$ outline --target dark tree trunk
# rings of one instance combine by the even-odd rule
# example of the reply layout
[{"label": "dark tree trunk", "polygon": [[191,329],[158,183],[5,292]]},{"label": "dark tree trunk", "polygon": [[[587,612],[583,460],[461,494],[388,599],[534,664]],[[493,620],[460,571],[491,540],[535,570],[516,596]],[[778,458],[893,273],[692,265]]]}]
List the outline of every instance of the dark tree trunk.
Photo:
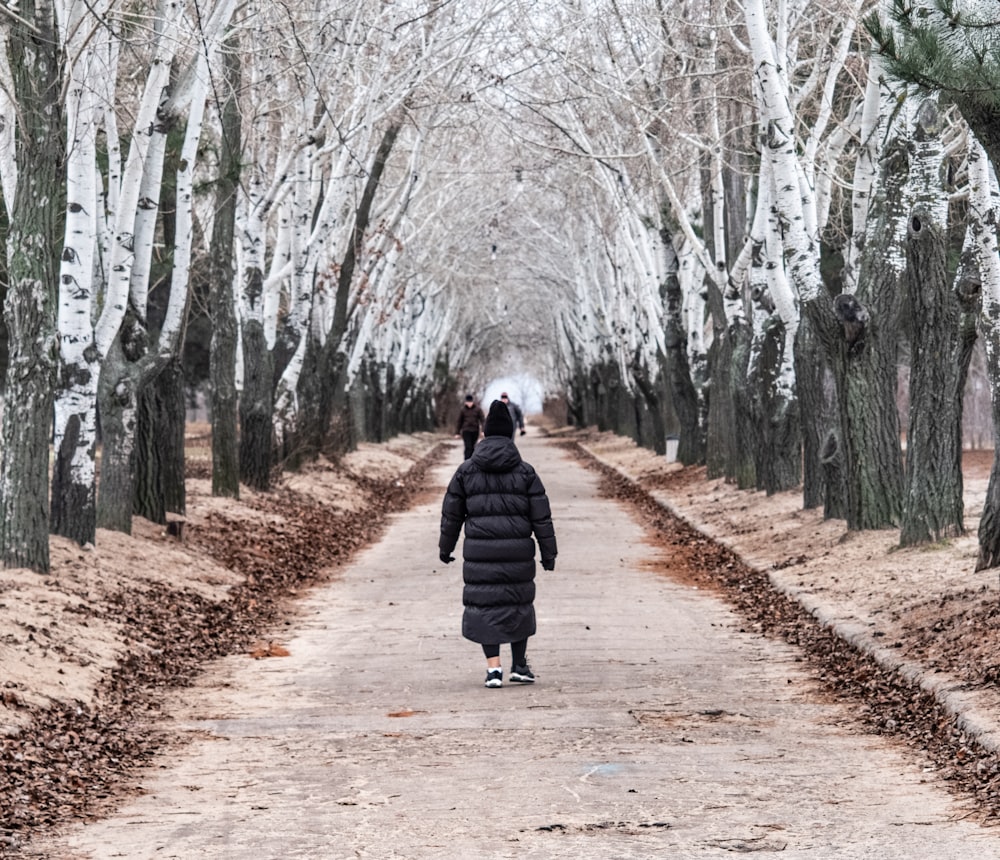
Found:
[{"label": "dark tree trunk", "polygon": [[[395,383],[394,367],[387,365],[383,374],[380,367],[376,365],[377,374],[376,379],[378,427],[378,441],[383,442],[395,435],[390,427],[393,421],[390,415],[393,391]],[[384,385],[380,383],[384,376]]]},{"label": "dark tree trunk", "polygon": [[617,364],[606,360],[593,368],[596,377],[594,390],[597,410],[597,426],[600,431],[620,433],[622,428],[620,403],[622,385]]},{"label": "dark tree trunk", "polygon": [[411,374],[407,373],[396,383],[393,393],[389,414],[389,435],[393,436],[403,433],[415,432],[417,423],[413,414],[411,396],[414,392],[416,380]]},{"label": "dark tree trunk", "polygon": [[166,512],[184,514],[186,510],[186,495],[184,477],[184,439],[185,423],[183,367],[178,355],[169,361],[156,377],[143,386],[139,399],[136,446],[136,472],[134,513],[161,524],[166,523]]},{"label": "dark tree trunk", "polygon": [[824,442],[833,418],[827,404],[825,392],[826,367],[818,339],[814,336],[811,319],[805,314],[801,320],[796,340],[795,373],[801,420],[803,505],[806,510],[823,506],[826,493],[826,470],[823,464]]},{"label": "dark tree trunk", "polygon": [[[166,500],[164,496],[167,472],[175,473],[183,488],[183,386],[179,379],[171,379],[173,403],[168,406],[174,414],[174,426],[163,425],[167,418],[156,403],[157,393],[144,402],[147,391],[164,370],[165,361],[149,350],[148,333],[144,324],[130,309],[102,367],[98,392],[102,434],[102,453],[97,522],[99,527],[130,533],[133,514],[140,514],[156,522],[165,522]],[[146,437],[139,437],[140,411],[146,409]],[[141,507],[136,507],[139,493],[142,497]],[[179,366],[170,375],[180,373]]]},{"label": "dark tree trunk", "polygon": [[321,402],[325,392],[329,394],[329,387],[323,383],[328,378],[325,369],[326,354],[321,344],[309,328],[305,352],[297,387],[299,407],[295,431],[289,445],[290,450],[286,454],[286,467],[294,470],[300,468],[305,462],[315,460],[320,453],[326,428],[322,423],[321,415],[329,413],[329,409],[324,409]]},{"label": "dark tree trunk", "polygon": [[[156,380],[147,386],[139,397],[136,420],[135,467],[133,510],[135,514],[158,524],[166,524],[166,509],[162,483],[164,463],[162,458],[164,453],[158,439],[158,424],[160,407],[158,386]],[[167,445],[169,440],[163,440]]]},{"label": "dark tree trunk", "polygon": [[757,430],[754,424],[751,405],[751,395],[748,380],[752,335],[748,324],[731,326],[728,333],[731,340],[731,348],[726,375],[730,383],[731,408],[727,411],[731,424],[726,428],[720,428],[720,432],[730,433],[731,459],[727,464],[726,478],[735,482],[740,489],[752,489],[757,487],[756,466],[756,444],[754,440]]},{"label": "dark tree trunk", "polygon": [[322,400],[322,404],[328,404],[329,416],[323,422],[325,433],[323,450],[326,455],[334,459],[356,449],[358,441],[347,384],[346,373],[347,355],[343,352],[337,352],[328,356],[329,379],[333,383],[328,385]]},{"label": "dark tree trunk", "polygon": [[825,492],[823,502],[825,519],[847,519],[846,484],[843,472],[843,460],[840,448],[839,436],[837,430],[830,430],[826,436],[821,454],[821,465],[823,472]]},{"label": "dark tree trunk", "polygon": [[242,481],[254,489],[262,491],[270,490],[274,448],[273,411],[273,356],[267,345],[264,329],[258,321],[251,321],[243,329],[244,384],[239,406],[241,434],[240,439],[240,473]]},{"label": "dark tree trunk", "polygon": [[567,421],[575,427],[580,428],[587,426],[585,372],[576,365],[570,384],[570,390],[567,400]]},{"label": "dark tree trunk", "polygon": [[221,108],[222,132],[216,206],[210,252],[210,311],[212,322],[212,339],[210,355],[212,445],[212,495],[225,498],[239,498],[239,480],[238,401],[235,383],[237,348],[237,324],[233,290],[235,274],[233,261],[237,192],[240,171],[241,121],[237,100],[241,71],[237,37],[228,38],[222,56],[225,72],[226,99]]},{"label": "dark tree trunk", "polygon": [[708,356],[708,377],[711,381],[707,388],[707,402],[701,405],[705,415],[705,459],[707,476],[710,480],[721,478],[734,481],[743,489],[755,487],[755,471],[750,436],[751,428],[748,405],[746,379],[752,331],[744,319],[731,324],[727,319],[723,295],[715,284],[708,281],[708,305],[714,331],[713,343]]},{"label": "dark tree trunk", "polygon": [[645,436],[649,437],[643,444],[662,456],[666,451],[666,430],[664,422],[664,412],[660,394],[660,390],[656,380],[650,379],[649,369],[639,364],[637,360],[632,369],[634,380],[646,405],[647,420],[650,426]]},{"label": "dark tree trunk", "polygon": [[751,368],[748,381],[749,404],[753,426],[751,435],[756,476],[756,487],[769,495],[798,487],[801,479],[801,452],[798,401],[794,394],[780,385],[779,375],[784,356],[785,327],[775,315],[764,323],[759,349],[755,351],[757,358],[756,366]]},{"label": "dark tree trunk", "polygon": [[[840,350],[832,364],[838,387],[838,401],[840,405],[840,437],[847,506],[847,527],[852,530],[893,528],[899,525],[902,503],[902,469],[896,396],[897,386],[895,325],[890,324],[891,333],[881,334],[875,319],[865,324],[868,331],[861,346],[847,333],[839,345]],[[850,301],[840,301],[840,308],[846,319],[842,328],[848,332],[855,325],[857,301],[850,296]]]},{"label": "dark tree trunk", "polygon": [[736,456],[735,423],[735,395],[732,382],[733,342],[726,329],[717,327],[709,353],[709,376],[711,383],[708,392],[705,459],[706,477],[710,480],[732,477],[735,471]]},{"label": "dark tree trunk", "polygon": [[[1000,432],[994,432],[994,456],[982,515],[980,519],[978,534],[979,551],[975,569],[978,571],[1000,566]],[[1000,429],[1000,386],[996,382],[1000,377],[1000,331],[994,329],[983,332],[986,345],[987,362],[991,384],[991,395],[993,426]]]},{"label": "dark tree trunk", "polygon": [[899,526],[902,508],[902,463],[899,422],[896,404],[900,293],[896,271],[890,263],[903,237],[895,235],[896,216],[903,197],[901,190],[908,177],[908,154],[905,140],[893,140],[883,157],[879,192],[873,200],[857,295],[842,294],[831,300],[825,291],[804,306],[804,313],[809,315],[816,334],[821,339],[836,385],[838,413],[837,439],[844,482],[847,527],[851,530],[894,528]]},{"label": "dark tree trunk", "polygon": [[909,426],[905,464],[905,497],[900,540],[901,546],[910,546],[964,534],[964,517],[961,432],[961,407],[964,376],[960,363],[959,323],[961,315],[957,298],[951,287],[947,267],[947,240],[943,225],[934,222],[929,211],[921,207],[911,214],[907,246],[907,266],[905,280],[911,349]]},{"label": "dark tree trunk", "polygon": [[[55,452],[53,468],[50,529],[53,534],[69,538],[81,545],[94,544],[96,529],[96,484],[93,480],[84,482],[73,480],[69,472],[73,452],[80,442],[81,417],[75,413],[67,424],[60,451]],[[96,448],[96,438],[90,442],[90,458],[93,463]]]},{"label": "dark tree trunk", "polygon": [[135,476],[135,456],[137,400],[134,375],[131,371],[131,364],[139,358],[130,352],[136,341],[137,321],[130,310],[102,365],[99,387],[99,406],[101,433],[101,459],[96,526],[131,535]]},{"label": "dark tree trunk", "polygon": [[368,408],[371,402],[368,377],[369,367],[363,364],[359,369],[359,374],[346,393],[346,406],[342,413],[346,424],[346,437],[348,441],[342,451],[355,450],[358,445],[367,438],[369,421]]},{"label": "dark tree trunk", "polygon": [[7,243],[9,285],[4,305],[4,319],[9,331],[9,350],[2,429],[2,463],[0,467],[0,552],[5,567],[26,567],[41,572],[49,571],[49,449],[52,431],[53,392],[57,360],[56,303],[62,235],[65,146],[61,97],[60,42],[52,3],[41,0],[25,0],[3,25],[9,29],[5,43],[14,87],[13,97],[17,110],[17,153],[18,183],[14,200],[10,202],[11,220]]}]

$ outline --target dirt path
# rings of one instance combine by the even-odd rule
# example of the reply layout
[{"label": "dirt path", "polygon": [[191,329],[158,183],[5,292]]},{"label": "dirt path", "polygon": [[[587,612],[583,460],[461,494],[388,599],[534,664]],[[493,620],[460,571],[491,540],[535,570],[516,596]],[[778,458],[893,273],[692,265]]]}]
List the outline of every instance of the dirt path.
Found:
[{"label": "dirt path", "polygon": [[[235,656],[212,665],[194,688],[178,692],[166,708],[183,743],[158,758],[143,779],[145,793],[111,817],[32,848],[28,856],[79,858],[567,858],[730,857],[735,852],[781,852],[781,857],[838,860],[865,858],[1000,858],[1000,834],[962,819],[964,811],[906,753],[858,730],[848,710],[826,700],[801,668],[796,650],[739,630],[738,621],[718,599],[655,573],[662,562],[625,510],[597,496],[597,478],[550,445],[528,435],[520,447],[542,476],[551,497],[560,549],[556,572],[539,574],[539,632],[528,652],[540,681],[533,687],[482,688],[482,654],[460,636],[460,570],[435,563],[440,493],[395,519],[382,540],[359,556],[342,578],[308,596],[285,644],[290,656],[255,661]],[[441,489],[458,462],[458,448],[435,474]]]}]

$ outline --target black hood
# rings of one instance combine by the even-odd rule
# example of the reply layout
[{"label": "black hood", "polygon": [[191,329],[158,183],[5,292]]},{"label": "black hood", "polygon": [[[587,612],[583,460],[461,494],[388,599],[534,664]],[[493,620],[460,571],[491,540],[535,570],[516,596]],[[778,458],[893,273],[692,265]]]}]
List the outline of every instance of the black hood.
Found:
[{"label": "black hood", "polygon": [[484,472],[509,472],[518,466],[522,461],[520,454],[513,440],[506,436],[489,436],[478,442],[470,460]]}]

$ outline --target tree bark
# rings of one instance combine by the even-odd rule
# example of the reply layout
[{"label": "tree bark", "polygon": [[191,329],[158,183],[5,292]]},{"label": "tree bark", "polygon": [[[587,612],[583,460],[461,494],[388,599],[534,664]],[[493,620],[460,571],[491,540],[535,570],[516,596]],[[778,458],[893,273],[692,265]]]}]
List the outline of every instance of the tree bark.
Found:
[{"label": "tree bark", "polygon": [[768,495],[798,487],[801,480],[801,456],[799,406],[797,398],[787,396],[784,388],[777,384],[777,377],[785,360],[782,355],[787,341],[781,320],[774,316],[765,324],[760,347],[756,352],[757,360],[748,377],[748,388],[754,425],[752,437],[756,442],[752,449],[755,456],[756,486]]},{"label": "tree bark", "polygon": [[[975,269],[965,266],[957,285],[963,307],[979,305],[983,342],[985,348],[994,429],[1000,426],[1000,255],[996,225],[1000,211],[1000,189],[997,185],[995,173],[990,169],[986,152],[976,138],[971,138],[969,148],[968,166],[969,180],[969,201],[968,249],[976,263]],[[976,564],[976,571],[1000,565],[1000,433],[994,432],[994,459],[978,532],[979,553]]]},{"label": "tree bark", "polygon": [[98,242],[98,215],[95,204],[98,198],[97,138],[98,116],[97,99],[92,78],[97,49],[92,43],[82,49],[71,36],[66,53],[74,57],[66,102],[68,148],[66,166],[66,227],[60,266],[60,293],[57,325],[60,337],[60,371],[55,393],[53,440],[55,453],[51,491],[50,526],[52,533],[74,540],[81,545],[94,544],[96,528],[97,393],[101,356],[95,341],[93,317],[100,286],[96,262]]},{"label": "tree bark", "polygon": [[[909,170],[907,144],[900,135],[892,140],[883,155],[881,179],[872,205],[857,294],[842,294],[831,300],[824,290],[803,306],[821,340],[836,384],[838,415],[837,448],[841,461],[847,528],[853,530],[896,528],[900,524],[903,502],[903,477],[899,422],[896,403],[900,300],[898,248],[903,236],[896,225],[905,224],[899,213]],[[840,491],[829,485],[827,491]]]},{"label": "tree bark", "polygon": [[7,242],[9,283],[3,314],[9,333],[9,360],[6,377],[0,472],[0,553],[5,567],[26,567],[41,572],[49,571],[49,445],[51,440],[53,397],[57,359],[56,302],[62,229],[65,147],[61,94],[60,43],[53,6],[49,0],[27,0],[18,6],[18,16],[8,18],[6,47],[13,78],[19,125],[16,157],[18,180],[13,201],[9,201],[10,225]]},{"label": "tree bark", "polygon": [[254,489],[264,491],[270,489],[273,463],[273,357],[267,343],[263,326],[256,320],[251,320],[246,323],[243,333],[244,385],[239,407],[241,433],[240,444],[240,474],[243,481]]},{"label": "tree bark", "polygon": [[642,435],[651,437],[639,443],[651,449],[658,454],[664,454],[666,450],[666,431],[663,414],[663,407],[660,394],[660,387],[657,380],[650,378],[649,370],[637,362],[634,364],[632,372],[635,383],[641,394],[647,408],[649,428],[647,433]]},{"label": "tree bark", "polygon": [[328,390],[325,361],[327,357],[322,345],[310,326],[306,334],[306,349],[302,368],[297,385],[297,394],[299,402],[298,419],[294,432],[286,440],[286,467],[293,470],[300,468],[304,462],[316,459],[320,454],[325,428],[322,424],[322,416],[329,413],[323,406],[324,391]]},{"label": "tree bark", "polygon": [[180,357],[175,357],[148,383],[143,386],[138,405],[136,441],[136,467],[134,513],[156,523],[165,524],[167,512],[184,514],[186,509],[186,495],[184,477],[184,439],[185,419],[183,373]]},{"label": "tree bark", "polygon": [[904,280],[907,325],[911,349],[909,426],[905,462],[905,489],[900,546],[911,546],[964,534],[961,410],[968,351],[960,340],[962,313],[957,294],[951,287],[947,266],[947,199],[940,181],[942,152],[940,115],[935,100],[927,98],[920,105],[915,124],[911,171],[918,201],[909,215]]},{"label": "tree bark", "polygon": [[131,535],[134,495],[137,398],[131,365],[138,361],[145,348],[144,335],[131,309],[127,314],[118,337],[113,341],[102,367],[99,385],[99,408],[101,419],[101,462],[97,506],[97,526]]},{"label": "tree bark", "polygon": [[212,495],[218,497],[239,498],[238,402],[235,381],[237,349],[237,319],[234,288],[235,272],[233,263],[237,193],[240,172],[241,120],[237,97],[241,75],[237,36],[230,36],[221,55],[225,71],[226,98],[221,108],[222,134],[215,214],[210,251],[210,310],[212,322],[212,338],[210,356],[212,445]]},{"label": "tree bark", "polygon": [[[94,543],[96,528],[96,484],[94,480],[74,480],[71,467],[81,440],[82,413],[77,412],[66,422],[59,448],[55,452],[53,468],[50,529],[52,533],[69,538],[82,545]],[[92,462],[95,456],[95,437],[88,434],[86,443],[90,449],[86,454]]]},{"label": "tree bark", "polygon": [[[693,465],[704,462],[706,454],[706,435],[702,406],[692,377],[687,350],[688,341],[682,313],[683,297],[680,281],[678,277],[678,259],[673,247],[673,236],[663,229],[662,240],[668,254],[665,279],[661,287],[661,291],[664,308],[664,343],[666,352],[664,356],[663,365],[672,405],[680,426],[677,458],[683,465]],[[661,442],[665,449],[665,438]]]},{"label": "tree bark", "polygon": [[[327,384],[332,391],[320,398],[320,417],[319,424],[323,433],[327,431],[340,406],[346,405],[346,346],[344,342],[348,321],[348,303],[356,266],[362,254],[365,232],[368,228],[376,193],[387,161],[401,129],[401,123],[393,120],[386,129],[374,158],[354,219],[354,223],[338,277],[333,322],[325,344],[325,356],[321,364],[325,370],[331,371]],[[342,426],[339,440],[332,440],[335,445],[351,445],[351,434]]]},{"label": "tree bark", "polygon": [[[994,456],[982,515],[980,519],[978,534],[979,550],[975,569],[977,571],[1000,566],[1000,433],[994,432]],[[1000,376],[1000,330],[994,326],[983,332],[990,378],[994,381],[991,387],[991,398],[993,427],[1000,427],[1000,387],[995,382]]]},{"label": "tree bark", "polygon": [[833,418],[826,397],[826,366],[819,341],[812,329],[812,321],[806,314],[801,320],[795,347],[796,383],[801,414],[803,507],[807,510],[823,506],[826,493],[826,471],[823,464],[824,435],[828,430]]},{"label": "tree bark", "polygon": [[949,284],[946,260],[947,247],[943,226],[935,222],[926,210],[917,208],[911,216],[907,248],[908,261],[905,279],[911,348],[909,427],[905,463],[905,500],[901,526],[900,545],[905,547],[961,535],[964,531],[964,517],[961,434],[961,405],[964,376],[962,372],[958,339],[960,314],[957,300]]}]

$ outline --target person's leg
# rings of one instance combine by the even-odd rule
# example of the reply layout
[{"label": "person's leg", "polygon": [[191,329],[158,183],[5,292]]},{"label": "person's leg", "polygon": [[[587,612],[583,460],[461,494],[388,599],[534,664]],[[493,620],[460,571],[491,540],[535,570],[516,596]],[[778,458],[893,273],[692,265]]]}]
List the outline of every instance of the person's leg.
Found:
[{"label": "person's leg", "polygon": [[497,688],[502,686],[502,670],[500,666],[500,644],[483,644],[482,647],[487,660],[487,672],[485,686],[489,688]]},{"label": "person's leg", "polygon": [[478,436],[478,432],[474,431],[466,431],[462,433],[465,446],[464,453],[465,459],[469,459],[472,455]]},{"label": "person's leg", "polygon": [[517,667],[527,666],[526,653],[528,639],[523,640],[511,643],[512,661],[512,666]]},{"label": "person's leg", "polygon": [[482,647],[485,657],[486,655],[488,668],[500,668],[501,664],[500,657],[500,644],[483,644]]},{"label": "person's leg", "polygon": [[534,683],[535,679],[534,675],[527,662],[526,656],[527,644],[527,638],[520,641],[511,643],[512,661],[512,665],[510,675],[510,681],[529,684]]}]

